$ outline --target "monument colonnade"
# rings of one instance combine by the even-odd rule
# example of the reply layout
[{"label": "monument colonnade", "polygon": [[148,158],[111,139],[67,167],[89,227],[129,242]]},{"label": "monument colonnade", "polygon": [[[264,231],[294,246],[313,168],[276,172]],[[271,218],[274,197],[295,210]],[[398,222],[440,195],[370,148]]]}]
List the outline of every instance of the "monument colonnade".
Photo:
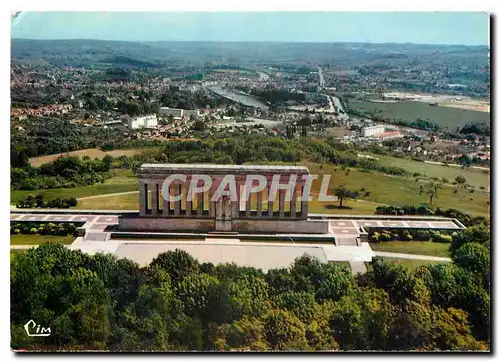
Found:
[{"label": "monument colonnade", "polygon": [[[167,217],[215,218],[222,207],[221,197],[216,201],[211,200],[226,175],[233,175],[235,180],[237,200],[231,199],[231,218],[292,218],[306,219],[308,214],[308,200],[298,201],[298,196],[303,194],[306,181],[304,176],[310,175],[308,169],[302,166],[260,166],[165,164],[145,164],[139,170],[139,188],[140,216]],[[205,175],[211,178],[212,183],[208,191],[196,193],[190,201],[187,197],[193,175]],[[245,199],[245,187],[248,175],[263,175],[267,182],[264,190],[252,193]],[[172,175],[185,175],[185,181],[175,177],[170,184],[170,196],[181,196],[180,200],[171,201],[163,197],[163,185],[166,178]],[[278,205],[275,211],[275,200],[269,200],[269,195],[272,191],[272,179],[279,176],[280,188],[275,185]],[[287,190],[282,187],[288,186],[291,178],[295,178],[295,183],[288,201],[286,197]],[[198,180],[198,187],[203,186],[203,180]],[[258,181],[254,180],[252,187],[258,186]],[[267,198],[267,207],[264,207],[264,202]]]}]

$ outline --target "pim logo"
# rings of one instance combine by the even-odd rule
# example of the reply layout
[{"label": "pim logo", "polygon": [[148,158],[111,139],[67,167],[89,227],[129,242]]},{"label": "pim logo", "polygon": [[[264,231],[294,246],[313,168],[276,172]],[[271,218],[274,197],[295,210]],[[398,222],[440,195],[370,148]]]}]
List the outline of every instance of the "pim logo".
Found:
[{"label": "pim logo", "polygon": [[[50,327],[46,328],[36,324],[35,321],[31,320],[24,325],[24,328],[28,336],[33,337],[41,337],[50,336],[51,332],[51,328]],[[37,332],[35,333],[31,333],[30,330],[34,332]]]}]

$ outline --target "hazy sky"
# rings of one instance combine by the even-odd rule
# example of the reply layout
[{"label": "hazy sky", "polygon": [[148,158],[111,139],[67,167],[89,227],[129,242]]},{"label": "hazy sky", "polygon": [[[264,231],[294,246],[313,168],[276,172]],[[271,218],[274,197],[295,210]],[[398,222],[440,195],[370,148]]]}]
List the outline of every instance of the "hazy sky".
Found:
[{"label": "hazy sky", "polygon": [[486,13],[432,12],[262,12],[233,13],[229,12],[169,12],[24,12],[12,21],[12,37],[34,39],[86,39],[148,41],[168,40],[177,41],[275,41],[298,42],[392,42],[401,43],[489,45],[489,17]]}]

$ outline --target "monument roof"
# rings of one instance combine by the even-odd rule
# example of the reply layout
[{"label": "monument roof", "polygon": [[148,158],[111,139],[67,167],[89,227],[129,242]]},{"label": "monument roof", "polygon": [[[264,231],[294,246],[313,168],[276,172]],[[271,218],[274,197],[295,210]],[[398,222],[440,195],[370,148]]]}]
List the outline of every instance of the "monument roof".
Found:
[{"label": "monument roof", "polygon": [[138,171],[140,173],[180,173],[184,172],[191,173],[195,172],[216,173],[252,173],[256,174],[261,173],[291,173],[295,172],[308,174],[309,170],[306,166],[284,165],[231,165],[209,164],[179,164],[167,163],[165,164],[143,164]]}]

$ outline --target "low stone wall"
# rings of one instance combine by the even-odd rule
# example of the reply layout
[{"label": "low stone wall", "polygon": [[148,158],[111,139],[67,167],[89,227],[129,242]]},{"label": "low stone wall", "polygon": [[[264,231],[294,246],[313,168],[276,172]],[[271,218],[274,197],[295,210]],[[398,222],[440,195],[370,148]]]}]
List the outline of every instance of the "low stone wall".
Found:
[{"label": "low stone wall", "polygon": [[239,232],[262,233],[285,233],[308,234],[327,234],[329,231],[329,222],[325,220],[232,220],[233,231]]},{"label": "low stone wall", "polygon": [[[118,231],[179,231],[206,232],[215,231],[215,219],[179,218],[132,217],[120,217]],[[232,221],[232,231],[244,233],[284,233],[307,234],[328,234],[329,230],[329,222],[325,220],[246,220],[241,220],[237,219]]]},{"label": "low stone wall", "polygon": [[144,217],[121,217],[119,220],[119,230],[139,231],[204,231],[206,232],[215,230],[215,220],[206,219],[184,218],[166,218]]}]

